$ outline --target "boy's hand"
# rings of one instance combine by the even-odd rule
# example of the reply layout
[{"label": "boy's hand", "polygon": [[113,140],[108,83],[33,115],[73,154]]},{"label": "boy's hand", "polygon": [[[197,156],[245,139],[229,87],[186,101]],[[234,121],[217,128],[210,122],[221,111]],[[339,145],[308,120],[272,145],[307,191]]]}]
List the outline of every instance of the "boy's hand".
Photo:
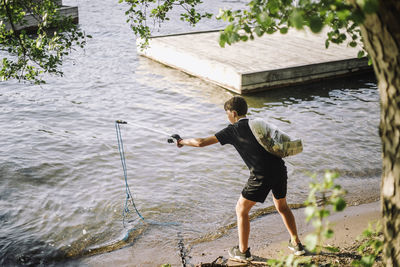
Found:
[{"label": "boy's hand", "polygon": [[185,145],[180,144],[180,140],[181,141],[184,139],[179,139],[177,142],[177,147],[180,148],[184,146]]}]

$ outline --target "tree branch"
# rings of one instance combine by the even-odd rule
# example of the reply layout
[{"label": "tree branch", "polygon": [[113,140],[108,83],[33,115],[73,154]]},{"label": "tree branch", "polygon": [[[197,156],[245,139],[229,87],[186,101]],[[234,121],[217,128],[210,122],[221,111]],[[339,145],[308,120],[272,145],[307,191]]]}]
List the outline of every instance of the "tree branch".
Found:
[{"label": "tree branch", "polygon": [[13,21],[13,17],[9,9],[9,7],[6,0],[3,0],[3,3],[5,7],[6,13],[13,31],[13,35],[17,38],[22,48],[24,60],[26,56],[26,49],[22,40],[20,36],[17,32],[16,28]]}]

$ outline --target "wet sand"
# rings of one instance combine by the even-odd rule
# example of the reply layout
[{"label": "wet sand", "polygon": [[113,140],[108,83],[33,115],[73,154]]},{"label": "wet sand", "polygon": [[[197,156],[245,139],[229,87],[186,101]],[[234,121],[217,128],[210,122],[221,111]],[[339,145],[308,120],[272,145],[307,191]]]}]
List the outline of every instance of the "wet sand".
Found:
[{"label": "wet sand", "polygon": [[[251,222],[250,246],[253,255],[266,259],[279,258],[283,255],[289,255],[290,251],[287,247],[288,235],[279,215],[276,212],[256,219]],[[381,218],[380,207],[380,202],[376,201],[370,203],[347,207],[343,212],[332,214],[328,219],[333,225],[333,229],[335,234],[333,238],[328,240],[327,244],[340,247],[345,247],[351,244],[368,226],[368,222],[375,222]],[[130,247],[120,250],[88,258],[82,261],[88,265],[93,266],[159,266],[169,262],[172,266],[182,266],[178,249],[169,251],[155,248],[150,248],[142,250],[139,252]],[[227,249],[232,246],[237,244],[237,237],[236,228],[234,228],[221,238],[212,241],[199,244],[191,245],[190,241],[184,242],[185,248],[190,250],[187,258],[191,264],[208,263],[213,261],[219,256],[228,257]],[[300,238],[304,238],[304,236],[312,230],[312,225],[305,223],[304,208],[293,210],[296,220]]]}]

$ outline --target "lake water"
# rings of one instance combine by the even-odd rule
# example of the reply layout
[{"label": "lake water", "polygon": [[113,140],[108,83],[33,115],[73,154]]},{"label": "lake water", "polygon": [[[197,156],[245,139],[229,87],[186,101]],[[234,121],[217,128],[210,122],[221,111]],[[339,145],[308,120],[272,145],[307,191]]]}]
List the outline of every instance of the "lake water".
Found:
[{"label": "lake water", "polygon": [[[149,262],[156,266],[164,261],[162,252],[177,249],[177,237],[188,242],[207,242],[218,229],[222,229],[235,221],[234,205],[248,176],[248,171],[233,147],[216,145],[200,149],[186,147],[179,149],[166,142],[168,136],[148,130],[145,126],[169,133],[178,133],[183,137],[206,137],[229,125],[222,104],[233,95],[226,90],[136,55],[135,37],[125,22],[125,6],[115,1],[64,1],[64,4],[79,5],[81,26],[92,36],[85,49],[74,52],[63,67],[65,77],[49,77],[46,85],[38,86],[8,82],[0,84],[0,239],[0,265],[85,265],[81,256],[104,253],[130,244],[138,252],[152,250],[158,252],[149,259],[144,257],[131,265],[140,267]],[[349,191],[348,200],[351,204],[370,202],[378,199],[381,170],[381,146],[378,134],[379,114],[379,96],[376,83],[369,75],[328,81],[316,84],[275,90],[245,97],[249,104],[249,117],[259,117],[267,119],[289,133],[302,138],[305,152],[285,160],[289,171],[288,203],[300,204],[305,200],[308,190],[309,173],[322,173],[327,169],[337,170],[341,176],[339,182]],[[150,224],[143,224],[132,209],[125,228],[122,223],[122,212],[125,199],[125,183],[119,156],[114,123],[118,118],[129,122],[121,127],[125,150],[129,184],[138,210]],[[167,33],[220,28],[219,22],[206,22],[194,29],[173,19],[160,34]],[[212,12],[217,12],[219,6],[241,7],[241,1],[225,1],[219,0],[203,7]],[[270,195],[264,205],[257,205],[255,209],[272,206],[272,199]]]}]

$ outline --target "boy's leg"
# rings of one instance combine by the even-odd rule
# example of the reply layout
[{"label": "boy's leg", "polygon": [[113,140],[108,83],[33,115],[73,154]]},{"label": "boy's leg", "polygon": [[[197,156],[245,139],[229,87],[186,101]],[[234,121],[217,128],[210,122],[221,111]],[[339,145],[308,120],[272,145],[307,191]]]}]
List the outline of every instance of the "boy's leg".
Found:
[{"label": "boy's leg", "polygon": [[236,207],[237,223],[238,227],[239,245],[239,250],[243,253],[247,250],[250,231],[250,227],[249,212],[252,207],[256,204],[256,202],[249,200],[248,200],[241,195],[237,203]]},{"label": "boy's leg", "polygon": [[275,206],[277,210],[280,214],[287,229],[291,237],[291,241],[293,245],[300,243],[300,241],[298,237],[295,219],[293,214],[291,210],[287,204],[285,196],[284,198],[276,199],[274,196],[273,199]]}]

